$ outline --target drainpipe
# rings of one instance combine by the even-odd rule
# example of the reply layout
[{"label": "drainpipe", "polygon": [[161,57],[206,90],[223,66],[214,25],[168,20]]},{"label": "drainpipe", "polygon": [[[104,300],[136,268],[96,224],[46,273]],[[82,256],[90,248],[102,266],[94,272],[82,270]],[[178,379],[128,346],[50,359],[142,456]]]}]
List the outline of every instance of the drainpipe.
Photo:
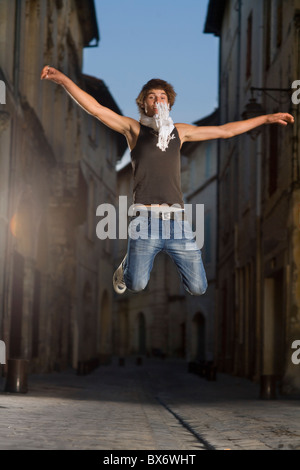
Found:
[{"label": "drainpipe", "polygon": [[[300,174],[299,170],[300,164],[298,154],[298,137],[299,115],[299,105],[292,105],[292,113],[295,118],[295,122],[293,126],[293,155],[292,176],[291,174],[292,179],[292,183],[293,189],[296,187],[299,180]],[[297,52],[295,56],[297,58],[295,67],[296,73],[296,78],[300,80],[300,62],[299,58],[300,50],[300,13],[296,13],[294,17],[295,37],[295,48]]]},{"label": "drainpipe", "polygon": [[[241,75],[241,28],[242,20],[241,22],[242,10],[242,0],[238,0],[238,3],[236,8],[238,15],[237,49],[237,57],[236,96],[236,100],[235,119],[240,121],[240,97]],[[234,318],[238,319],[238,323],[240,323],[240,319],[239,306],[240,302],[239,295],[239,277],[238,258],[239,260],[238,251],[238,217],[239,209],[238,205],[239,203],[237,198],[237,214],[234,219],[234,283],[235,281],[234,290],[235,294],[234,303]],[[238,356],[239,354],[236,337],[234,343],[233,370],[236,374],[238,367]],[[239,162],[238,156],[234,154],[234,165],[235,167],[236,158]],[[238,142],[238,155],[240,149],[241,144],[242,143]],[[238,177],[236,182],[238,185]]]},{"label": "drainpipe", "polygon": [[[265,319],[273,309],[273,303],[266,303],[266,299],[270,297],[274,300],[273,285],[271,282],[265,283],[263,273],[262,226],[261,200],[262,188],[262,181],[261,168],[263,147],[262,136],[262,132],[258,137],[257,143],[256,166],[257,191],[256,200],[256,294],[256,323],[257,351],[256,378],[260,378],[260,399],[276,399],[276,376],[269,372],[269,366],[270,358],[265,347],[267,340],[267,336],[272,333],[265,327],[266,324]],[[259,30],[258,71],[258,87],[262,88],[264,84],[263,53],[263,21]],[[261,1],[259,16],[262,20],[264,17],[264,5]]]},{"label": "drainpipe", "polygon": [[238,13],[238,23],[237,44],[237,77],[236,98],[236,120],[240,120],[240,91],[241,73],[240,68],[241,70],[241,20],[242,4],[242,0],[238,0],[238,5],[237,9]]},{"label": "drainpipe", "polygon": [[[216,212],[217,210],[216,233],[216,299],[215,311],[216,313],[214,319],[214,332],[215,330],[214,339],[214,359],[218,364],[219,360],[219,354],[220,352],[218,348],[219,340],[219,332],[220,334],[219,326],[220,308],[219,306],[221,302],[220,301],[221,292],[219,284],[219,263],[220,251],[219,247],[220,221],[219,222],[220,216],[220,167],[221,147],[220,138],[217,141],[217,192],[216,198],[217,198],[216,204],[217,204]],[[219,45],[218,68],[218,78],[219,76],[218,85],[218,124],[221,124],[220,120],[221,118],[221,84],[222,62],[222,45],[221,30],[219,33]]]},{"label": "drainpipe", "polygon": [[[12,237],[9,222],[12,215],[14,189],[13,191],[15,176],[15,164],[17,144],[18,140],[17,123],[18,118],[17,114],[19,90],[19,76],[20,54],[21,22],[23,3],[16,0],[15,4],[14,45],[13,51],[14,57],[13,82],[12,80],[14,101],[11,120],[9,159],[9,166],[8,175],[9,179],[8,190],[7,219],[6,244],[5,263],[6,269],[4,270],[3,283],[4,288],[3,295],[3,332],[7,348],[8,349],[7,354],[9,354],[9,349],[10,323],[8,315],[10,308],[9,304],[10,298],[10,286],[13,269],[12,252],[13,254]],[[7,366],[5,368],[5,373],[6,375]]]},{"label": "drainpipe", "polygon": [[[261,197],[262,187],[261,176],[262,154],[263,148],[262,137],[262,133],[260,133],[257,138],[256,155],[256,344],[255,348],[257,360],[255,367],[255,378],[258,379],[262,370],[263,338],[263,327],[261,303],[263,289],[262,286],[262,246],[261,223]],[[262,47],[259,47],[258,56],[258,69],[257,67],[258,75],[258,87],[263,88],[263,52]],[[259,38],[258,42],[259,46],[262,46],[264,33],[263,23],[264,13],[264,2],[261,2],[259,16],[261,23],[259,26]]]},{"label": "drainpipe", "polygon": [[21,2],[17,1],[15,3],[15,23],[14,46],[14,58],[13,79],[14,91],[15,99],[18,100],[19,84],[19,78],[20,56],[20,48],[21,26],[21,11],[22,7]]}]

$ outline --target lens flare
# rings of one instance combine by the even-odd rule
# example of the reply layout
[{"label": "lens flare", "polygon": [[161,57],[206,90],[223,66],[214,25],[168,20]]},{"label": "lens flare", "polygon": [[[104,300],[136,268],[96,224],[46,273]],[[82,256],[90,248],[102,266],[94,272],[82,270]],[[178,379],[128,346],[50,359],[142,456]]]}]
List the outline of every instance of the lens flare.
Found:
[{"label": "lens flare", "polygon": [[10,230],[13,236],[16,237],[17,237],[18,223],[18,217],[16,212],[12,217],[10,221],[9,227],[10,225]]}]

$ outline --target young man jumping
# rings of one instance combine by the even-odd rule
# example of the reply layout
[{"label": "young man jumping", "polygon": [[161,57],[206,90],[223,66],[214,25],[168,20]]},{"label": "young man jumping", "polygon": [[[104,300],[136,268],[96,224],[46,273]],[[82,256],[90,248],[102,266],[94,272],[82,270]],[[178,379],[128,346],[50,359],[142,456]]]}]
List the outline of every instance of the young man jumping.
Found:
[{"label": "young man jumping", "polygon": [[198,126],[182,123],[174,124],[169,113],[175,101],[176,94],[172,86],[162,79],[153,79],[145,84],[136,100],[140,114],[140,121],[122,116],[103,106],[90,95],[80,88],[68,77],[53,67],[44,66],[40,78],[52,81],[62,86],[71,97],[87,112],[115,131],[125,135],[131,154],[134,181],[133,188],[134,213],[130,226],[127,253],[113,277],[113,285],[116,292],[122,294],[127,288],[133,292],[139,292],[145,288],[149,280],[155,256],[161,251],[166,252],[175,262],[185,289],[192,295],[201,295],[207,290],[207,281],[199,247],[192,235],[192,231],[185,214],[181,185],[180,162],[180,150],[183,143],[233,137],[249,131],[264,124],[279,124],[284,126],[294,122],[294,117],[287,113],[269,114],[246,120],[233,122],[218,126]]}]

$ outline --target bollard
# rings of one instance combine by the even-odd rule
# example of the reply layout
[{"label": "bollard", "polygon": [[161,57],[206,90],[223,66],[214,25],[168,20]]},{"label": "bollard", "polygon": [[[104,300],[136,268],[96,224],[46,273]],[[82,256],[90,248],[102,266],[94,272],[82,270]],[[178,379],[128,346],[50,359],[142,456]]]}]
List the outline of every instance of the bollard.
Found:
[{"label": "bollard", "polygon": [[210,361],[210,362],[207,363],[206,368],[206,379],[210,381],[216,381],[216,376],[217,368],[214,364],[214,363]]},{"label": "bollard", "polygon": [[7,375],[5,391],[15,393],[27,393],[28,389],[27,381],[28,371],[28,367],[29,361],[22,359],[8,359],[7,364]]},{"label": "bollard", "polygon": [[123,357],[119,357],[119,366],[125,366],[125,358]]},{"label": "bollard", "polygon": [[188,373],[196,373],[197,367],[197,366],[196,362],[192,361],[188,362]]},{"label": "bollard", "polygon": [[274,375],[262,375],[260,381],[260,398],[263,399],[276,399],[276,376]]}]

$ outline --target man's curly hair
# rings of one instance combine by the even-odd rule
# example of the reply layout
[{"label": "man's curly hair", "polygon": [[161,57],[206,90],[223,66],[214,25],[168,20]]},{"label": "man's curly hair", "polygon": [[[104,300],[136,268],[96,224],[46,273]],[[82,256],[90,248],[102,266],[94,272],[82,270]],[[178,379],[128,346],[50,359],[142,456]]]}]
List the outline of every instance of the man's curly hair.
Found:
[{"label": "man's curly hair", "polygon": [[145,110],[144,109],[144,102],[146,97],[150,90],[155,89],[160,89],[164,90],[167,95],[169,104],[171,109],[174,104],[176,96],[176,93],[172,85],[165,81],[166,80],[158,79],[151,79],[144,85],[136,100],[136,102],[138,106],[140,112]]}]

